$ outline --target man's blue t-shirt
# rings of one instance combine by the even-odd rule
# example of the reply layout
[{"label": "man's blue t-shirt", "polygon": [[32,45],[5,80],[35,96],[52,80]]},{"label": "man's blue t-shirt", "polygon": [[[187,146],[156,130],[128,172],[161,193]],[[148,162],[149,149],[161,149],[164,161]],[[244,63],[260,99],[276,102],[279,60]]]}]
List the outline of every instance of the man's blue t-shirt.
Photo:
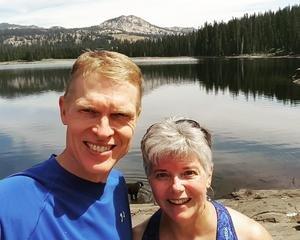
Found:
[{"label": "man's blue t-shirt", "polygon": [[70,173],[61,167],[57,162],[53,154],[48,160],[33,167],[25,171],[4,179],[0,181],[0,239],[18,240],[33,239],[70,239],[74,240],[78,239],[102,239],[106,240],[123,239],[132,239],[131,227],[132,227],[126,186],[124,178],[119,171],[113,169],[109,175],[106,183],[94,183],[80,178]]}]

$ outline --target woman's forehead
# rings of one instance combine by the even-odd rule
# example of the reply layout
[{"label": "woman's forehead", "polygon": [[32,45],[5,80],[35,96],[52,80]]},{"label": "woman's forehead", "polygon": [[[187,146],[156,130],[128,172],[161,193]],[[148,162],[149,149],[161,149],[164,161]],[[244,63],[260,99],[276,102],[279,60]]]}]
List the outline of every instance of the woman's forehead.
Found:
[{"label": "woman's forehead", "polygon": [[200,162],[198,158],[195,154],[179,154],[181,155],[175,154],[168,154],[157,158],[157,159],[154,163],[154,165],[158,166],[159,165],[168,165],[166,164],[175,165],[173,164],[180,165],[200,165]]}]

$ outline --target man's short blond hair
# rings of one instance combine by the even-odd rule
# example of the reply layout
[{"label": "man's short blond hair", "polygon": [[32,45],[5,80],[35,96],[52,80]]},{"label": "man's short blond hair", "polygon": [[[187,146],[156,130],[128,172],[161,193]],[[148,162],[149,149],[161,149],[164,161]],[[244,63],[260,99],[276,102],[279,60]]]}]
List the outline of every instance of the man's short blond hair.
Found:
[{"label": "man's short blond hair", "polygon": [[72,94],[72,89],[74,80],[80,77],[86,80],[90,74],[94,73],[98,73],[105,78],[118,82],[128,82],[137,87],[139,96],[138,95],[138,100],[137,107],[141,107],[141,99],[143,91],[143,79],[142,74],[140,69],[130,58],[123,54],[111,51],[101,50],[94,51],[87,51],[80,55],[75,62],[72,67],[70,80],[67,84],[64,96],[68,96]]}]

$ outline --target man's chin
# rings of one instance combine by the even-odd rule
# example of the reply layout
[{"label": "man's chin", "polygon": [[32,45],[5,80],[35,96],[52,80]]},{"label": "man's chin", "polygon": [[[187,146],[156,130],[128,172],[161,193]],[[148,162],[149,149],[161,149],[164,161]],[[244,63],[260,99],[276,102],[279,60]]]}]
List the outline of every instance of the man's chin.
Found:
[{"label": "man's chin", "polygon": [[98,163],[95,164],[91,167],[93,172],[96,173],[103,174],[107,173],[108,174],[116,164],[118,162],[114,159],[108,159],[102,162]]}]

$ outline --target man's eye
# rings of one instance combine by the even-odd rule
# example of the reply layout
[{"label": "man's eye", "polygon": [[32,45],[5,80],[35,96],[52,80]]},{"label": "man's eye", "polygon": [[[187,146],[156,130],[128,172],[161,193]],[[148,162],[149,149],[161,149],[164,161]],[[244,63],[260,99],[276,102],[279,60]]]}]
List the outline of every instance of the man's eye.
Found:
[{"label": "man's eye", "polygon": [[80,112],[92,114],[96,114],[97,112],[96,111],[92,109],[87,108],[85,109],[81,109]]},{"label": "man's eye", "polygon": [[129,117],[129,115],[125,113],[113,113],[112,116],[114,119],[128,119]]}]

